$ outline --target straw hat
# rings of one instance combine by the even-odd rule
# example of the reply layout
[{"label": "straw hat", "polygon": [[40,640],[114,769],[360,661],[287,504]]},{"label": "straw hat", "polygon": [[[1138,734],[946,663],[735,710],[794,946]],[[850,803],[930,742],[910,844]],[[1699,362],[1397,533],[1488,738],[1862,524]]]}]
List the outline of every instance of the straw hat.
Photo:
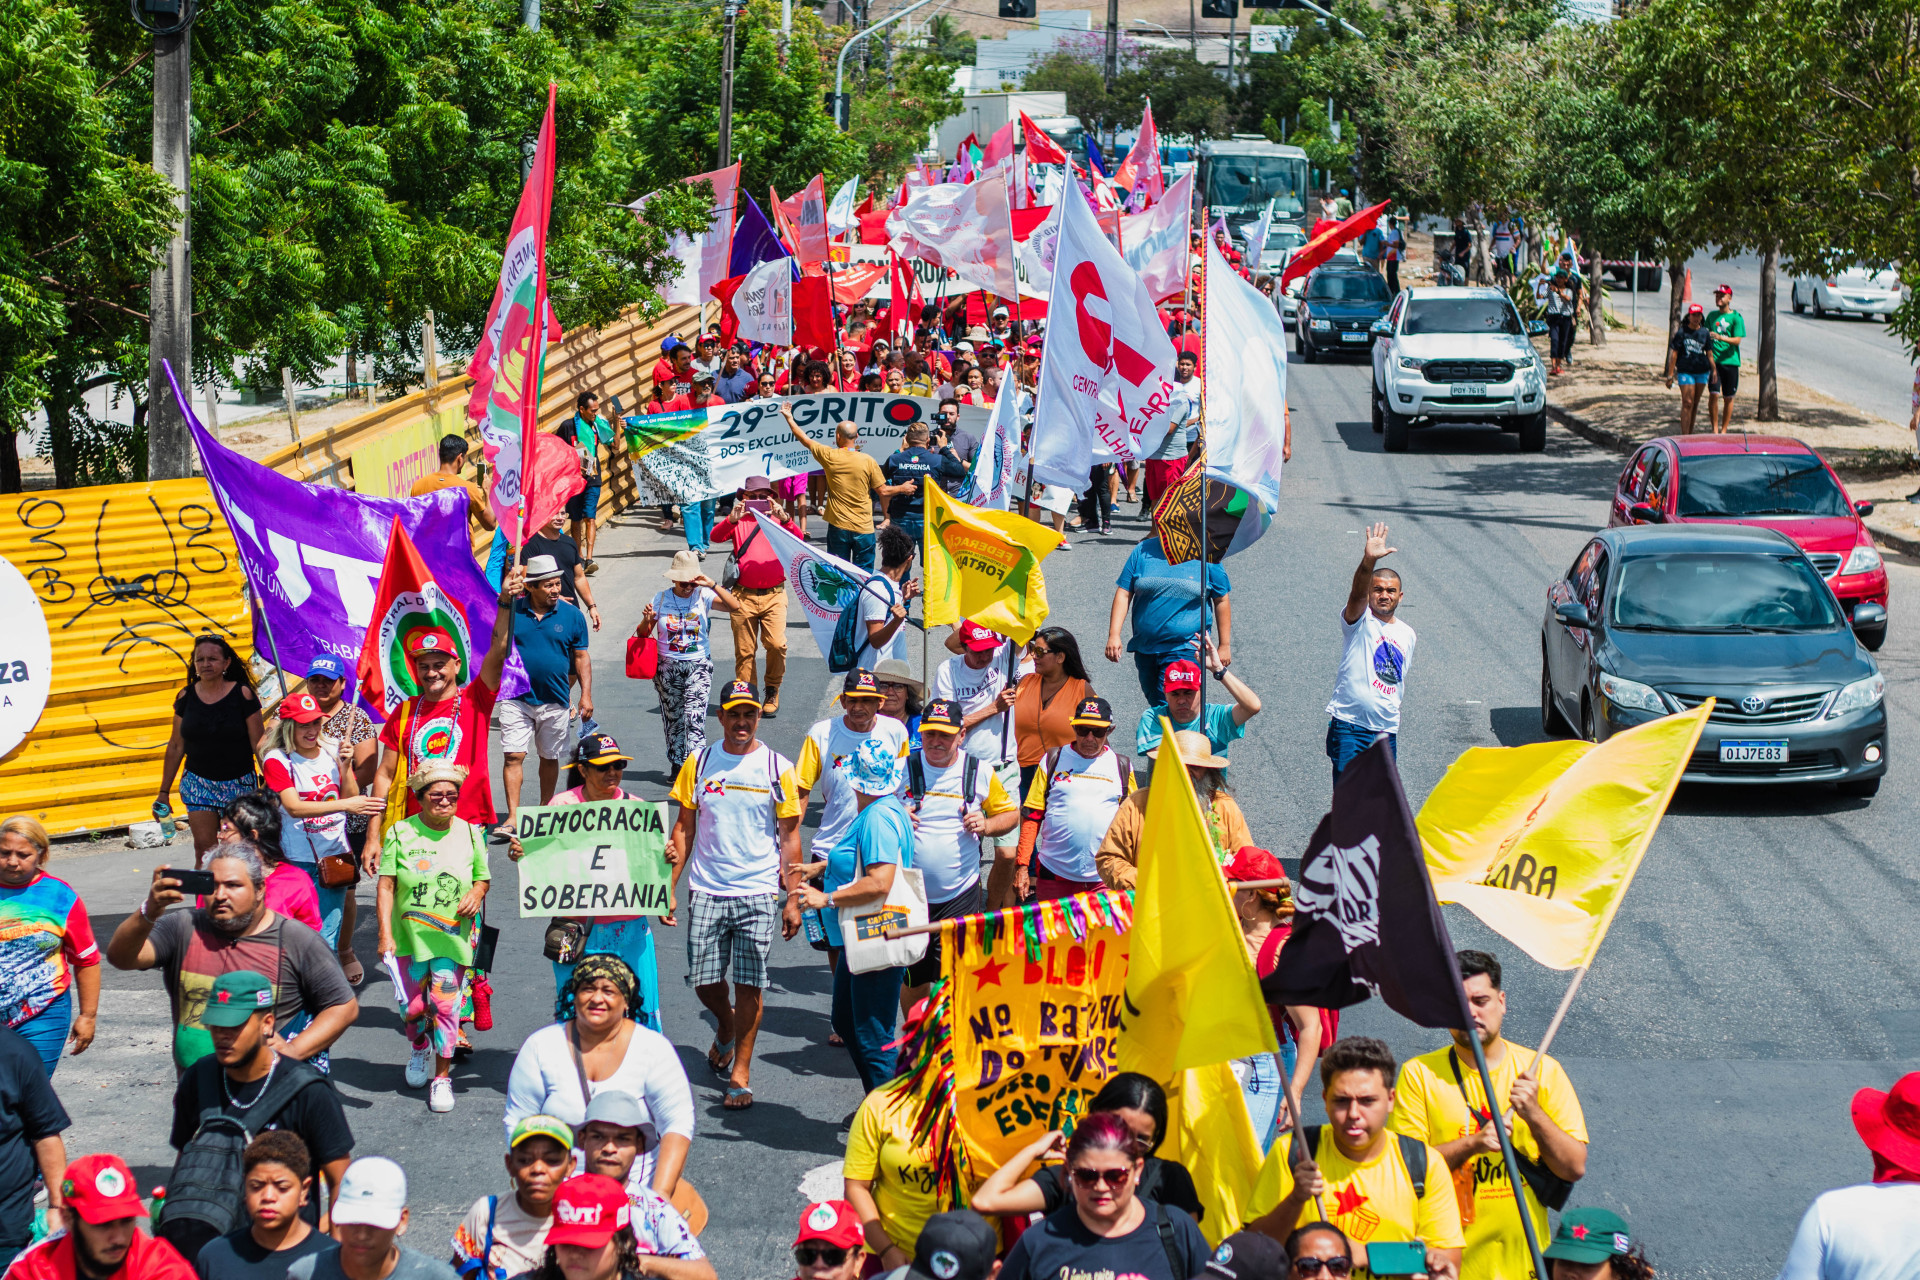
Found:
[{"label": "straw hat", "polygon": [[[1193,730],[1179,730],[1173,736],[1179,757],[1189,767],[1227,768],[1231,764],[1227,758],[1213,754],[1211,741],[1204,733]],[[1161,749],[1157,747],[1146,753],[1147,757],[1157,761]]]}]

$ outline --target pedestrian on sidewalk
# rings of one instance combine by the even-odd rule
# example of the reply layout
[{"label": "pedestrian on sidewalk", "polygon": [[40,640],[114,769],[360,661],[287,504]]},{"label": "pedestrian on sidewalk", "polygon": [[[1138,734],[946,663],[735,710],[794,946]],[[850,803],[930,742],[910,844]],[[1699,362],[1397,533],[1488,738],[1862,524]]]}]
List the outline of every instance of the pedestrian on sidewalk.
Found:
[{"label": "pedestrian on sidewalk", "polygon": [[701,571],[699,556],[689,549],[676,552],[666,575],[673,586],[657,593],[646,607],[634,634],[643,639],[658,631],[659,660],[654,679],[665,735],[670,772],[677,773],[685,760],[705,748],[711,686],[710,615],[713,608],[732,613],[741,607],[736,597]]},{"label": "pedestrian on sidewalk", "polygon": [[536,556],[526,565],[526,595],[513,604],[513,641],[528,674],[528,691],[498,704],[503,753],[503,788],[508,805],[507,827],[517,827],[526,755],[530,749],[538,752],[539,804],[549,804],[558,785],[560,761],[573,753],[571,686],[576,679],[581,689],[579,712],[582,721],[591,720],[594,711],[588,621],[579,608],[562,598],[563,571],[552,557]]},{"label": "pedestrian on sidewalk", "polygon": [[[733,512],[713,527],[714,541],[730,541],[737,580],[731,590],[740,606],[730,614],[735,653],[735,679],[762,685],[765,696],[762,717],[770,718],[777,712],[787,656],[786,626],[788,597],[784,568],[753,514],[758,511],[796,536],[805,538],[803,527],[791,519],[774,497],[773,485],[764,475],[747,478],[737,495]],[[756,677],[756,654],[763,645],[767,652],[764,685]]]},{"label": "pedestrian on sidewalk", "polygon": [[1326,708],[1330,719],[1326,742],[1335,782],[1351,761],[1383,734],[1396,758],[1401,698],[1416,639],[1413,629],[1395,617],[1404,593],[1400,576],[1394,569],[1380,566],[1378,562],[1397,550],[1387,544],[1388,526],[1378,522],[1367,529],[1361,560],[1355,571],[1342,618],[1342,651],[1334,693]]},{"label": "pedestrian on sidewalk", "polygon": [[1581,280],[1571,251],[1562,251],[1556,269],[1546,282],[1545,320],[1550,334],[1550,377],[1564,373],[1564,366],[1570,359],[1581,287]]},{"label": "pedestrian on sidewalk", "polygon": [[[1142,699],[1150,705],[1160,700],[1165,669],[1177,659],[1201,657],[1199,638],[1210,620],[1218,622],[1217,656],[1224,667],[1232,659],[1231,581],[1223,565],[1193,558],[1176,565],[1169,562],[1157,534],[1136,544],[1118,577],[1111,607],[1105,654],[1108,661],[1118,663],[1123,652],[1132,650]],[[1122,643],[1122,626],[1131,619],[1133,639]]]},{"label": "pedestrian on sidewalk", "polygon": [[532,534],[522,546],[519,563],[524,566],[537,556],[549,556],[561,570],[561,595],[567,601],[576,605],[586,613],[591,626],[596,632],[601,626],[601,617],[590,584],[582,567],[583,563],[578,545],[566,531],[564,512],[556,512],[551,519]]},{"label": "pedestrian on sidewalk", "polygon": [[1681,396],[1680,435],[1692,434],[1700,394],[1713,378],[1713,366],[1711,352],[1713,334],[1705,325],[1704,309],[1696,303],[1689,306],[1680,328],[1671,336],[1664,375],[1665,386],[1672,388],[1678,380]]},{"label": "pedestrian on sidewalk", "polygon": [[257,788],[256,755],[265,733],[260,704],[247,666],[224,637],[207,633],[194,639],[191,654],[192,679],[174,696],[172,734],[166,748],[155,812],[171,812],[169,801],[176,775],[194,845],[196,869],[216,843],[221,811],[234,797]]},{"label": "pedestrian on sidewalk", "polygon": [[1385,245],[1385,270],[1390,295],[1397,295],[1401,288],[1399,273],[1400,262],[1406,257],[1407,249],[1406,239],[1399,215],[1389,215],[1386,219],[1387,229],[1383,234]]},{"label": "pedestrian on sidewalk", "polygon": [[1709,397],[1708,422],[1715,434],[1725,434],[1729,429],[1733,402],[1738,390],[1742,358],[1742,342],[1746,334],[1743,315],[1732,309],[1733,287],[1723,282],[1714,290],[1715,312],[1706,320],[1706,327],[1713,334],[1712,345],[1713,368],[1708,385]]},{"label": "pedestrian on sidewalk", "polygon": [[[86,904],[71,884],[45,871],[51,848],[48,833],[38,820],[20,813],[0,822],[0,1024],[18,1033],[38,1055],[50,1079],[69,1043],[75,1055],[85,1051],[94,1039],[101,981],[100,956]],[[4,1209],[0,1209],[0,1253],[7,1243]]]},{"label": "pedestrian on sidewalk", "polygon": [[[1910,396],[1911,410],[1909,425],[1909,430],[1915,434],[1916,444],[1916,452],[1920,454],[1920,365],[1916,365],[1913,384]],[[1920,489],[1907,496],[1906,500],[1911,503],[1920,503]]]},{"label": "pedestrian on sidewalk", "polygon": [[597,536],[597,513],[602,487],[602,476],[599,450],[602,443],[612,443],[612,427],[598,415],[599,396],[592,392],[583,392],[577,397],[575,414],[553,433],[574,446],[578,454],[580,473],[585,482],[585,488],[568,499],[565,512],[573,522],[572,534],[580,548],[586,573],[590,575],[598,571],[593,557]]}]

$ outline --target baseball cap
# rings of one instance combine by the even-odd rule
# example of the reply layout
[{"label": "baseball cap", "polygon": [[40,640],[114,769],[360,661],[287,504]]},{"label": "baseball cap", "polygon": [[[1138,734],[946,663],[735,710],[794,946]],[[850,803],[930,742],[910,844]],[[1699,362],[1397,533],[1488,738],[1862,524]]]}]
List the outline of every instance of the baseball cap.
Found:
[{"label": "baseball cap", "polygon": [[926,1221],[916,1242],[913,1262],[907,1270],[908,1280],[984,1280],[992,1270],[997,1248],[997,1234],[981,1215],[971,1210],[961,1209],[934,1214]]},{"label": "baseball cap", "polygon": [[1581,1208],[1564,1212],[1551,1244],[1542,1252],[1543,1259],[1561,1259],[1581,1264],[1592,1265],[1629,1252],[1631,1245],[1630,1229],[1625,1219],[1610,1211],[1598,1208]]},{"label": "baseball cap", "polygon": [[337,1224],[364,1224],[387,1230],[396,1229],[407,1204],[407,1183],[404,1171],[397,1163],[384,1157],[372,1156],[353,1160],[342,1178],[333,1204],[332,1221]]},{"label": "baseball cap", "polygon": [[639,1128],[651,1125],[651,1117],[633,1094],[623,1090],[597,1090],[585,1111],[582,1124],[597,1122],[628,1128]]},{"label": "baseball cap", "polygon": [[749,705],[758,708],[762,703],[756,687],[751,681],[735,679],[727,685],[720,704],[722,709],[727,709],[740,705]]},{"label": "baseball cap", "polygon": [[842,698],[866,697],[878,699],[884,696],[878,688],[877,680],[874,672],[868,669],[858,668],[847,672],[843,684]]},{"label": "baseball cap", "polygon": [[1163,690],[1169,692],[1177,690],[1197,690],[1202,687],[1203,681],[1201,669],[1197,664],[1189,660],[1182,659],[1169,664],[1163,674]]},{"label": "baseball cap", "polygon": [[1686,315],[1704,315],[1704,309],[1702,305],[1698,303],[1689,304]]},{"label": "baseball cap", "polygon": [[864,1231],[857,1212],[850,1203],[843,1200],[827,1200],[810,1204],[800,1215],[798,1232],[793,1246],[816,1241],[847,1249],[858,1248],[864,1241]]},{"label": "baseball cap", "polygon": [[630,761],[631,757],[622,751],[613,736],[602,732],[587,735],[579,740],[576,757],[577,763],[599,765]]},{"label": "baseball cap", "polygon": [[244,1024],[256,1013],[272,1011],[273,1005],[273,986],[262,974],[249,970],[235,970],[221,975],[213,984],[201,1017],[202,1025],[208,1027],[236,1027]]},{"label": "baseball cap", "polygon": [[68,1165],[62,1181],[62,1195],[66,1204],[86,1223],[97,1225],[145,1215],[147,1211],[134,1187],[132,1175],[126,1163],[116,1155],[102,1153],[84,1156]]},{"label": "baseball cap", "polygon": [[877,797],[893,794],[899,788],[902,763],[897,748],[881,738],[869,737],[858,744],[846,763],[846,777],[853,790],[862,796]]},{"label": "baseball cap", "polygon": [[1284,870],[1277,858],[1267,850],[1251,845],[1242,845],[1222,867],[1225,878],[1228,882],[1273,880],[1286,878]]},{"label": "baseball cap", "polygon": [[318,654],[311,660],[307,674],[309,679],[319,677],[331,679],[345,679],[347,674],[345,665],[341,659],[330,654]]},{"label": "baseball cap", "polygon": [[929,731],[959,733],[963,727],[963,717],[959,705],[952,699],[939,698],[931,701],[923,707],[920,726],[922,733]]},{"label": "baseball cap", "polygon": [[1733,286],[1729,283],[1721,283],[1714,288],[1713,292],[1716,297],[1722,294],[1732,295],[1735,292]]},{"label": "baseball cap", "polygon": [[300,692],[283,699],[280,705],[278,713],[281,719],[303,724],[314,723],[325,719],[325,714],[310,693]]},{"label": "baseball cap", "polygon": [[1205,1265],[1205,1272],[1231,1280],[1282,1280],[1289,1268],[1284,1246],[1270,1237],[1254,1231],[1239,1231],[1225,1238]]},{"label": "baseball cap", "polygon": [[629,1225],[630,1205],[624,1189],[612,1179],[603,1175],[589,1173],[573,1177],[560,1184],[555,1193],[552,1223],[546,1236],[549,1245],[572,1245],[590,1248],[602,1248],[619,1229]]},{"label": "baseball cap", "polygon": [[671,354],[674,350],[687,347],[685,343],[676,335],[670,335],[661,342],[661,349],[664,354]]},{"label": "baseball cap", "polygon": [[1113,722],[1110,706],[1106,699],[1095,696],[1081,700],[1076,706],[1070,724],[1076,726],[1111,727]]},{"label": "baseball cap", "polygon": [[977,652],[997,648],[1003,638],[970,619],[963,619],[957,629],[964,645],[970,651]]},{"label": "baseball cap", "polygon": [[692,373],[690,379],[691,383],[712,382],[714,377],[712,370],[701,369],[696,368]]},{"label": "baseball cap", "polygon": [[1005,305],[995,307],[992,313],[993,318],[1002,318],[1010,316],[1009,310]]},{"label": "baseball cap", "polygon": [[543,1136],[560,1144],[562,1148],[570,1152],[574,1145],[574,1136],[570,1126],[552,1115],[534,1114],[524,1118],[515,1125],[510,1135],[509,1148],[514,1148],[529,1138]]},{"label": "baseball cap", "polygon": [[406,640],[406,653],[410,657],[426,653],[439,653],[456,657],[457,651],[454,640],[449,631],[441,627],[420,627],[409,633]]}]

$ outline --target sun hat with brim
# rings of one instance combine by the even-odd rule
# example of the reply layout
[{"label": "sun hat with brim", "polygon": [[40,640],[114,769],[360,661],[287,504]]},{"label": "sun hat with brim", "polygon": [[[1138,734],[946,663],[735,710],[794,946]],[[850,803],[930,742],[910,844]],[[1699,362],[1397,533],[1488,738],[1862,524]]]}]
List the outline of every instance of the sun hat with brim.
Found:
[{"label": "sun hat with brim", "polygon": [[690,549],[684,549],[675,553],[665,576],[671,581],[678,583],[695,581],[703,572],[700,556]]},{"label": "sun hat with brim", "polygon": [[896,658],[887,658],[879,661],[872,670],[877,683],[897,683],[908,687],[917,693],[924,693],[924,682],[914,674],[912,669],[906,661]]},{"label": "sun hat with brim", "polygon": [[556,579],[562,576],[563,571],[558,564],[557,559],[550,555],[535,555],[525,562],[525,581],[530,584]]},{"label": "sun hat with brim", "polygon": [[262,974],[249,970],[237,970],[224,973],[213,983],[201,1016],[202,1025],[209,1027],[235,1027],[243,1025],[255,1014],[273,1011],[273,986]]},{"label": "sun hat with brim", "polygon": [[1551,1243],[1541,1254],[1545,1260],[1563,1260],[1584,1265],[1594,1265],[1628,1253],[1632,1246],[1629,1226],[1624,1218],[1608,1210],[1597,1208],[1580,1208],[1564,1212]]},{"label": "sun hat with brim", "polygon": [[1920,1072],[1911,1072],[1900,1078],[1888,1092],[1865,1087],[1856,1093],[1851,1104],[1852,1119],[1861,1140],[1871,1151],[1905,1170],[1920,1173]]},{"label": "sun hat with brim", "polygon": [[846,777],[855,792],[863,796],[876,797],[890,795],[898,789],[901,778],[902,762],[896,748],[880,738],[865,738],[858,744],[846,763]]},{"label": "sun hat with brim", "polygon": [[589,1173],[568,1179],[556,1189],[553,1204],[553,1214],[546,1238],[548,1245],[570,1245],[596,1249],[604,1247],[620,1229],[629,1226],[630,1204],[624,1189],[610,1177]]},{"label": "sun hat with brim", "polygon": [[[1213,754],[1211,740],[1204,733],[1194,730],[1181,730],[1172,735],[1181,760],[1190,767],[1227,768],[1231,765],[1228,759]],[[1157,760],[1161,750],[1159,746],[1145,753],[1148,759]]]},{"label": "sun hat with brim", "polygon": [[524,1118],[515,1125],[510,1135],[509,1144],[510,1149],[515,1148],[528,1138],[545,1137],[559,1143],[564,1150],[571,1152],[574,1145],[574,1135],[570,1126],[565,1122],[553,1116],[542,1114],[534,1114]]},{"label": "sun hat with brim", "polygon": [[436,760],[408,773],[407,782],[410,789],[416,792],[422,792],[428,787],[439,782],[450,782],[462,787],[469,770],[450,761]]}]

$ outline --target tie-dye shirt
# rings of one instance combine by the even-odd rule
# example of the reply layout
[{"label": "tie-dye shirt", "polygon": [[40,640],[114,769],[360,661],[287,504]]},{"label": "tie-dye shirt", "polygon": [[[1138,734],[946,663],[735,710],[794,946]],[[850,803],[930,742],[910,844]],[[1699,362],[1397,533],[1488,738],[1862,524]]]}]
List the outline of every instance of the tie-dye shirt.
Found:
[{"label": "tie-dye shirt", "polygon": [[73,887],[56,877],[41,872],[32,882],[19,888],[0,885],[0,1016],[8,1027],[17,1027],[46,1009],[69,989],[74,967],[97,967],[101,960],[85,906]]}]

